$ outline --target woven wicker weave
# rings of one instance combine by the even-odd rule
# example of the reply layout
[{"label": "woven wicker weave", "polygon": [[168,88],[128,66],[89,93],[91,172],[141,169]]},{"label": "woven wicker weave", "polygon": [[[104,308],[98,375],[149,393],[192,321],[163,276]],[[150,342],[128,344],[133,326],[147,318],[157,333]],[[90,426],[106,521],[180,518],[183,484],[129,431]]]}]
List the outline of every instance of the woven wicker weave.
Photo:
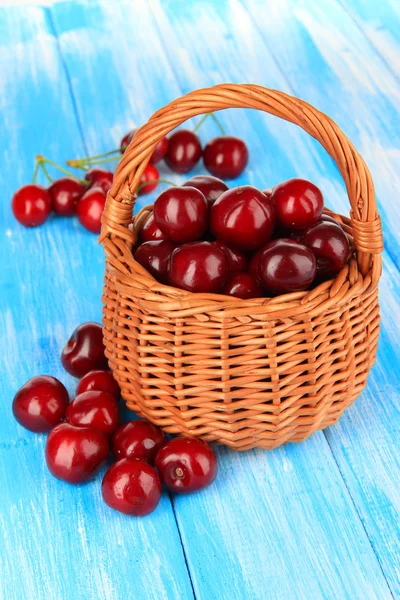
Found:
[{"label": "woven wicker weave", "polygon": [[[379,327],[377,286],[381,271],[382,233],[370,174],[363,160],[348,139],[331,119],[308,104],[283,93],[253,85],[226,84],[190,93],[162,108],[138,131],[118,165],[103,217],[102,239],[106,255],[103,322],[107,358],[129,408],[171,433],[193,435],[241,450],[254,447],[273,448],[289,441],[302,441],[313,432],[333,424],[361,392],[375,358]],[[221,295],[195,294],[159,284],[131,255],[137,234],[152,210],[150,206],[142,210],[132,224],[132,211],[139,179],[159,139],[189,118],[200,114],[232,107],[254,108],[270,113],[298,125],[318,140],[335,161],[345,181],[351,205],[351,219],[336,215],[353,241],[356,252],[334,281],[323,283],[312,291],[288,294],[271,299],[242,300]]]}]

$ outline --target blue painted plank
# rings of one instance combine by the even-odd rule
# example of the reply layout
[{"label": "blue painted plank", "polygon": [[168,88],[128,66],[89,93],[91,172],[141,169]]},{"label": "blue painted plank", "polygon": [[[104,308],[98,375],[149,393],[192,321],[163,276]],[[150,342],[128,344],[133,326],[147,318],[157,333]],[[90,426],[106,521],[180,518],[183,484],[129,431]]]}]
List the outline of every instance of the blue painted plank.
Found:
[{"label": "blue painted plank", "polygon": [[[323,435],[319,433],[300,446],[289,446],[271,453],[255,452],[239,455],[222,449],[218,451],[222,471],[217,484],[206,493],[175,500],[176,511],[197,596],[208,598],[264,598],[318,598],[391,597],[370,544]],[[137,89],[138,81],[129,74],[129,65],[139,59],[150,86],[141,85],[150,110],[182,92],[200,86],[227,80],[251,80],[283,88],[287,85],[249,20],[236,3],[224,4],[211,2],[152,4],[164,46],[158,42],[157,30],[149,21],[144,3],[120,3],[112,8],[105,2],[95,6],[81,5],[87,31],[76,30],[68,17],[71,8],[62,4],[54,7],[55,22],[60,29],[60,43],[73,81],[76,98],[81,111],[90,121],[90,111],[85,105],[83,83],[107,55],[111,55],[115,77],[106,82],[117,90],[125,86],[126,97],[119,111],[124,114],[131,94]],[[222,115],[227,129],[249,140],[252,156],[249,168],[241,180],[263,185],[297,173],[308,176],[319,183],[330,198],[330,203],[345,207],[343,186],[329,160],[307,136],[287,125],[254,113],[243,113],[240,120],[234,112]],[[112,123],[114,102],[108,105],[99,101],[95,104],[105,128]],[[81,36],[88,57],[85,71],[77,80],[78,50]],[[95,33],[107,29],[107,35],[98,53]],[[203,130],[203,140],[216,131],[210,122]],[[152,66],[160,79],[147,78]],[[135,118],[141,109],[140,104],[133,107]],[[136,75],[138,67],[135,63],[132,67]],[[243,55],[248,65],[243,68]]]},{"label": "blue painted plank", "polygon": [[[84,152],[67,81],[46,11],[35,7],[2,7],[0,23],[0,67],[2,91],[0,102],[0,155],[2,159],[0,217],[1,222],[0,253],[2,264],[0,275],[0,334],[3,351],[0,378],[3,406],[0,428],[0,573],[0,597],[9,600],[89,600],[124,600],[128,598],[177,599],[193,597],[178,530],[169,498],[164,495],[157,511],[146,519],[131,519],[113,512],[101,502],[100,477],[85,486],[74,487],[57,481],[46,471],[44,457],[45,436],[36,436],[21,428],[12,417],[11,400],[18,387],[34,374],[49,373],[61,378],[73,394],[76,383],[62,371],[59,358],[60,349],[76,325],[87,320],[100,320],[103,271],[103,253],[95,237],[82,229],[74,219],[52,219],[40,228],[28,230],[17,224],[11,213],[10,202],[13,191],[31,179],[35,154],[41,152],[59,161]],[[97,92],[102,93],[100,79]]]}]

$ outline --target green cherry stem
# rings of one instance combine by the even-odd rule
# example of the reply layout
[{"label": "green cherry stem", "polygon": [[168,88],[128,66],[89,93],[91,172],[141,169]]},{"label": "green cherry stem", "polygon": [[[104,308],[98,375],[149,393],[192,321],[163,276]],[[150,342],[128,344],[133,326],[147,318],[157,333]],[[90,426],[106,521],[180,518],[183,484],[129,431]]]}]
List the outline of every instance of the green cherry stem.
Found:
[{"label": "green cherry stem", "polygon": [[41,163],[36,158],[35,161],[35,166],[32,181],[33,184],[36,184],[37,177],[39,169]]},{"label": "green cherry stem", "polygon": [[39,162],[38,165],[39,163],[41,167],[43,171],[43,172],[50,184],[54,181],[53,180],[49,174],[47,169],[44,163],[45,162]]},{"label": "green cherry stem", "polygon": [[195,132],[201,127],[204,122],[208,117],[212,117],[215,122],[219,128],[221,132],[222,135],[226,135],[225,129],[223,127],[221,123],[214,113],[212,112],[211,112],[204,115],[197,124],[193,130],[193,132]]},{"label": "green cherry stem", "polygon": [[221,133],[224,137],[226,134],[226,132],[220,121],[216,116],[215,113],[211,113],[211,116],[219,128],[221,132]]},{"label": "green cherry stem", "polygon": [[96,159],[92,160],[93,157],[89,157],[80,159],[71,159],[65,162],[71,167],[86,170],[89,166],[98,165],[117,160],[122,156],[120,152],[118,155],[102,159]]},{"label": "green cherry stem", "polygon": [[156,179],[147,181],[141,184],[137,187],[136,192],[137,193],[143,188],[149,185],[156,183],[164,183],[168,185],[170,185],[177,188],[177,184],[171,181],[166,179],[160,178],[161,179]]},{"label": "green cherry stem", "polygon": [[51,160],[41,155],[37,155],[36,159],[37,163],[41,166],[45,174],[50,181],[52,181],[52,179],[48,173],[45,165],[48,164],[52,166],[66,175],[71,178],[78,181],[88,187],[89,183],[85,180],[80,178],[65,169],[58,164]]}]

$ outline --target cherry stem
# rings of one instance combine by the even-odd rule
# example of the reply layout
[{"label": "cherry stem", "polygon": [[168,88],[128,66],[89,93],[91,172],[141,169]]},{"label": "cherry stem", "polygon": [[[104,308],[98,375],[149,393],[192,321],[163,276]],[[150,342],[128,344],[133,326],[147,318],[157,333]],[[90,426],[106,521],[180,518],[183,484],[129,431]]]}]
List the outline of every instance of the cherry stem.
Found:
[{"label": "cherry stem", "polygon": [[52,166],[66,175],[71,178],[78,181],[88,187],[89,182],[83,179],[81,179],[72,173],[68,171],[58,164],[51,160],[41,155],[37,155],[36,158],[37,164],[40,165],[49,181],[52,181],[52,179],[48,173],[45,165],[46,163]]},{"label": "cherry stem", "polygon": [[47,169],[44,163],[43,162],[39,162],[40,165],[42,169],[44,174],[49,182],[50,183],[54,182],[49,174]]},{"label": "cherry stem", "polygon": [[166,179],[160,178],[161,179],[156,179],[147,181],[141,184],[137,187],[136,192],[137,193],[142,189],[148,185],[151,185],[155,183],[164,183],[170,185],[177,188],[177,184],[173,182]]},{"label": "cherry stem", "polygon": [[193,132],[195,132],[201,127],[204,122],[208,117],[212,117],[218,126],[222,134],[222,135],[226,135],[225,129],[223,127],[221,123],[214,113],[212,112],[204,115],[197,124],[193,130]]},{"label": "cherry stem", "polygon": [[36,184],[37,177],[40,165],[40,163],[36,158],[35,162],[35,166],[32,181],[33,184]]},{"label": "cherry stem", "polygon": [[[102,158],[98,159],[93,157],[89,157],[80,159],[70,159],[65,162],[71,167],[80,169],[87,170],[88,166],[98,165],[114,161],[120,158],[121,154],[119,151],[119,154],[115,156],[111,156],[107,158]],[[112,151],[114,153],[116,152]]]}]

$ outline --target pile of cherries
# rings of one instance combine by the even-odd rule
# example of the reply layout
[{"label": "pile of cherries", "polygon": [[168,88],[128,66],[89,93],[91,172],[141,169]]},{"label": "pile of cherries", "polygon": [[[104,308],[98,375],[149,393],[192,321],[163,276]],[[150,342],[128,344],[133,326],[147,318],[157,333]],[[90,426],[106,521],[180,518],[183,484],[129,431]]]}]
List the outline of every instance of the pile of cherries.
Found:
[{"label": "pile of cherries", "polygon": [[116,461],[106,471],[102,484],[102,495],[106,504],[116,510],[129,515],[142,516],[151,513],[159,503],[163,484],[169,491],[182,493],[196,491],[206,487],[214,481],[218,468],[215,453],[207,443],[199,439],[186,437],[168,440],[159,428],[145,420],[134,420],[120,426],[118,403],[120,389],[107,367],[103,343],[101,326],[96,323],[84,323],[76,329],[62,351],[61,361],[68,373],[80,379],[74,400],[70,403],[67,390],[59,380],[50,376],[36,376],[25,383],[15,395],[12,408],[15,417],[22,426],[36,433],[49,432],[45,453],[48,468],[55,477],[72,484],[80,484],[94,477],[109,458],[111,449]]},{"label": "pile of cherries", "polygon": [[167,189],[156,199],[153,209],[141,232],[141,243],[134,251],[134,259],[161,283],[192,292],[225,294],[245,299],[276,295],[310,289],[312,285],[334,277],[349,260],[351,249],[349,240],[344,230],[333,217],[323,214],[324,203],[321,191],[312,182],[302,179],[291,179],[262,192],[250,185],[229,189],[223,181],[211,176],[199,176],[188,180],[183,186]]}]

